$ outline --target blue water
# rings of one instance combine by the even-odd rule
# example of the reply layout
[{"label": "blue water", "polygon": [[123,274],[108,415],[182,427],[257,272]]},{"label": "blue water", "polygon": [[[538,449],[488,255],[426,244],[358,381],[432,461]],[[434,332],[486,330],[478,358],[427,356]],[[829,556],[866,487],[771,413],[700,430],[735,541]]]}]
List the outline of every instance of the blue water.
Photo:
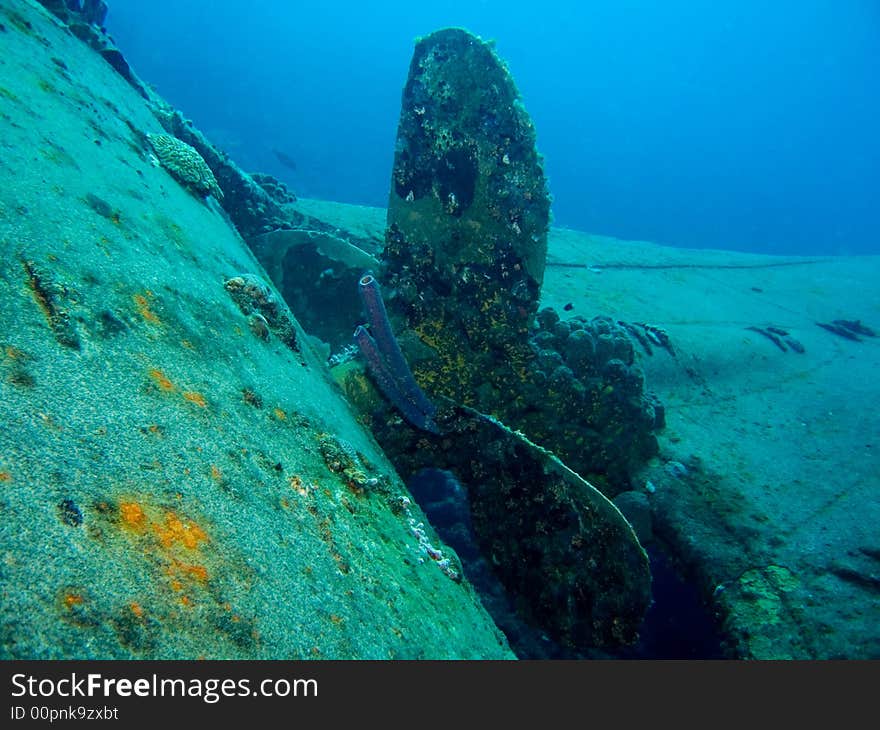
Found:
[{"label": "blue water", "polygon": [[[553,194],[555,224],[623,238],[651,240],[674,246],[724,248],[772,253],[827,254],[880,253],[880,96],[877,92],[880,50],[880,5],[874,0],[735,0],[597,0],[390,2],[345,1],[313,3],[272,0],[169,3],[111,0],[107,27],[137,71],[246,169],[274,173],[300,195],[380,206],[386,202],[400,98],[415,37],[452,24],[496,40],[498,53],[507,61],[535,123]],[[280,163],[275,148],[296,161],[296,170]]]}]

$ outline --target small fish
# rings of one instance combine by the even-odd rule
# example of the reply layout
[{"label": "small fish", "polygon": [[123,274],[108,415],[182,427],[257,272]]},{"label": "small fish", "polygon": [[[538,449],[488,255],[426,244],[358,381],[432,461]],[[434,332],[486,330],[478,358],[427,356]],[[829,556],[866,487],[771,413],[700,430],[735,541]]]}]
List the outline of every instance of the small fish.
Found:
[{"label": "small fish", "polygon": [[780,349],[785,353],[788,349],[778,335],[769,330],[754,326],[750,326],[745,328],[760,334],[769,339]]},{"label": "small fish", "polygon": [[618,320],[618,324],[626,330],[641,346],[648,356],[653,356],[653,351],[650,342],[645,332],[643,332],[645,325],[638,323],[638,327],[624,321]]},{"label": "small fish", "polygon": [[861,338],[851,330],[835,323],[826,323],[816,322],[817,325],[828,331],[841,337],[852,341],[861,342]]},{"label": "small fish", "polygon": [[854,333],[854,334],[872,337],[877,337],[876,333],[870,328],[862,324],[860,320],[847,320],[839,319],[833,321],[833,324],[846,329]]},{"label": "small fish", "polygon": [[294,171],[298,170],[297,169],[297,165],[295,160],[290,156],[284,152],[279,150],[275,148],[271,148],[273,153],[282,165]]},{"label": "small fish", "polygon": [[638,322],[635,325],[643,330],[645,338],[653,344],[666,350],[673,358],[677,357],[668,334],[663,328],[649,324]]}]

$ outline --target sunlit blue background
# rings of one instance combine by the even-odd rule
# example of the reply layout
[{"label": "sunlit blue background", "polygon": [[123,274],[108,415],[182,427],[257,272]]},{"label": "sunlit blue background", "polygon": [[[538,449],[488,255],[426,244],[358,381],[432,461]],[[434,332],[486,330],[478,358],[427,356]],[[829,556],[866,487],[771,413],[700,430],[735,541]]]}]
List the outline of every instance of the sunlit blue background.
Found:
[{"label": "sunlit blue background", "polygon": [[[177,1],[109,0],[108,29],[138,73],[232,155],[244,169],[275,173],[299,195],[382,206],[386,202],[400,97],[415,37],[454,24],[497,41],[497,51],[508,63],[536,126],[552,189],[556,224],[603,234],[688,247],[728,248],[776,253],[880,253],[880,94],[880,4],[875,0],[596,0],[394,2],[250,0]],[[295,172],[279,164],[273,147],[297,160]]]}]

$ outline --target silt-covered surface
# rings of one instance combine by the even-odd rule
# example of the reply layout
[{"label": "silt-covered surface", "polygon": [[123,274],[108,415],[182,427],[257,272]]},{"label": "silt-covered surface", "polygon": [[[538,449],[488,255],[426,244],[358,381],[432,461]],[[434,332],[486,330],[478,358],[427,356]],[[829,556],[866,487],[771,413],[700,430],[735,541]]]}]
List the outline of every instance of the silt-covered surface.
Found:
[{"label": "silt-covered surface", "polygon": [[371,438],[355,423],[287,307],[243,306],[223,284],[240,275],[268,283],[264,273],[211,199],[203,200],[150,161],[143,135],[163,132],[144,99],[103,60],[33,2],[4,0],[0,5],[3,53],[0,63],[0,323],[0,511],[1,588],[0,653],[6,658],[510,658],[510,651],[466,582],[455,582],[428,558],[400,506],[405,489]]}]

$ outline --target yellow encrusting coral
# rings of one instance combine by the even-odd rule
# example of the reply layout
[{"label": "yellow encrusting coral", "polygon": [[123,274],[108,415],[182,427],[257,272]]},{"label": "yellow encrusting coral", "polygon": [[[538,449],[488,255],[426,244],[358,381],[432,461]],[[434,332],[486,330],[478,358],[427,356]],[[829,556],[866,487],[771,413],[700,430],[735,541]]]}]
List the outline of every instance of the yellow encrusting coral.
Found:
[{"label": "yellow encrusting coral", "polygon": [[[138,499],[126,498],[117,503],[118,525],[136,548],[158,567],[156,575],[159,580],[158,591],[151,591],[153,600],[178,603],[190,607],[210,598],[205,593],[212,571],[206,563],[211,563],[211,556],[203,553],[202,547],[210,542],[208,534],[196,521],[166,507],[148,504]],[[132,614],[138,617],[143,616],[144,608],[138,600],[128,604]]]},{"label": "yellow encrusting coral", "polygon": [[156,368],[151,368],[148,374],[160,389],[166,392],[170,392],[175,390],[175,386],[162,371]]},{"label": "yellow encrusting coral", "polygon": [[207,403],[205,398],[202,394],[195,391],[187,391],[182,393],[182,397],[188,401],[202,408],[207,407]]},{"label": "yellow encrusting coral", "polygon": [[161,321],[156,313],[152,310],[151,305],[152,293],[149,291],[144,292],[146,293],[133,295],[132,298],[140,315],[144,320],[153,324],[161,324]]}]

